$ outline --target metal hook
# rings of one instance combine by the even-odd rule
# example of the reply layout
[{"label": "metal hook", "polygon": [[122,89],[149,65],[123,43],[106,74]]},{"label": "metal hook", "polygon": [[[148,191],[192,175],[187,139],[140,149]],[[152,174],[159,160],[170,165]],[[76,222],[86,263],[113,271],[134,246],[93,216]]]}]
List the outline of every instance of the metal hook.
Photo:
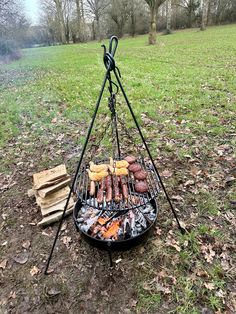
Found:
[{"label": "metal hook", "polygon": [[[118,44],[118,37],[116,36],[112,36],[110,39],[109,48],[109,52],[112,56],[113,57],[114,57]],[[113,45],[113,41],[114,43],[114,47],[112,47]]]}]

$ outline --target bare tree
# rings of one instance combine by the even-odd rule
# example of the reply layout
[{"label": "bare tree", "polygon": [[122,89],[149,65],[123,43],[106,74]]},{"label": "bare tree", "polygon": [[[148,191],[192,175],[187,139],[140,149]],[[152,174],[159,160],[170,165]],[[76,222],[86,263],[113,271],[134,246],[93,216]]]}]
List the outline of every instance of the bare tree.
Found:
[{"label": "bare tree", "polygon": [[112,0],[111,3],[111,8],[109,12],[110,15],[112,20],[113,20],[116,25],[117,29],[117,35],[120,37],[122,37],[124,32],[124,29],[125,25],[129,18],[130,17],[131,9],[130,1],[122,0]]},{"label": "bare tree", "polygon": [[172,9],[172,0],[166,0],[166,34],[170,34],[171,32],[171,25]]},{"label": "bare tree", "polygon": [[66,27],[63,12],[63,5],[62,0],[53,0],[54,4],[55,2],[57,16],[58,20],[59,27],[60,31],[61,39],[62,44],[65,44],[66,42]]},{"label": "bare tree", "polygon": [[208,16],[209,0],[203,0],[202,5],[202,14],[201,25],[200,30],[202,31],[206,30],[207,20]]},{"label": "bare tree", "polygon": [[149,5],[150,11],[150,23],[149,40],[149,44],[156,44],[156,17],[158,9],[159,8],[161,4],[165,2],[165,0],[145,0],[148,5]]},{"label": "bare tree", "polygon": [[96,28],[97,38],[99,41],[103,38],[101,38],[101,33],[100,24],[101,18],[104,14],[108,4],[108,0],[87,0],[87,1],[85,4],[85,9],[88,15],[92,16],[96,22]]}]

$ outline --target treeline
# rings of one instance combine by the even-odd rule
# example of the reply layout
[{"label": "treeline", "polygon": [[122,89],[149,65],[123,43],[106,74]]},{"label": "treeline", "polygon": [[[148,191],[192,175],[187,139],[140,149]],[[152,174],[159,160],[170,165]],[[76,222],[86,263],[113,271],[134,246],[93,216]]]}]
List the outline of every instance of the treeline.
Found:
[{"label": "treeline", "polygon": [[155,34],[156,30],[162,30],[170,33],[172,29],[199,27],[203,30],[208,25],[227,23],[231,23],[236,21],[236,0],[44,0],[42,6],[42,11],[41,24],[39,28],[40,38],[41,42],[50,45],[57,43],[82,42],[93,40],[99,40],[108,37],[112,34],[117,34],[120,38],[125,34],[133,36],[150,32],[149,43],[155,43]]},{"label": "treeline", "polygon": [[137,34],[142,34],[149,33],[149,44],[156,44],[156,30],[172,33],[171,30],[195,27],[199,27],[203,30],[209,25],[216,25],[236,22],[236,0],[40,0],[40,21],[38,26],[31,26],[29,22],[24,16],[22,7],[19,4],[19,0],[0,0],[0,54],[7,49],[3,43],[11,41],[18,44],[21,47],[32,47],[38,45],[50,45],[72,43],[84,42],[92,40],[101,40],[115,34],[121,37],[125,35],[135,36]]}]

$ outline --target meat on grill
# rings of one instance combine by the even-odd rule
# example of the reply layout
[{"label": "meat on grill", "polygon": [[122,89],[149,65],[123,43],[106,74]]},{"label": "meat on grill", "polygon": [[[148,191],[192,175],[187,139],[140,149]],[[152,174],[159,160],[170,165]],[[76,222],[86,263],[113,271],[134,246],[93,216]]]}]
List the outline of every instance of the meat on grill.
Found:
[{"label": "meat on grill", "polygon": [[144,193],[148,191],[148,186],[146,181],[139,181],[135,183],[135,188],[136,192],[140,193]]},{"label": "meat on grill", "polygon": [[140,164],[136,163],[134,163],[130,165],[128,169],[129,169],[129,171],[134,173],[140,171],[142,169]]},{"label": "meat on grill", "polygon": [[138,180],[145,180],[147,176],[147,172],[143,170],[141,170],[134,173],[134,178]]},{"label": "meat on grill", "polygon": [[129,164],[132,164],[136,162],[137,158],[134,156],[128,156],[124,158]]}]

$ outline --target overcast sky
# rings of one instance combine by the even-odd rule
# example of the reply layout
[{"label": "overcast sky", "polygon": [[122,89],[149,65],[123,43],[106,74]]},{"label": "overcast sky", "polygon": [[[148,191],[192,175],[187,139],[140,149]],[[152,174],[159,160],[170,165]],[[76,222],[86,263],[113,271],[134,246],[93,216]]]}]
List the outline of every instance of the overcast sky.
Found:
[{"label": "overcast sky", "polygon": [[23,3],[25,8],[25,12],[26,16],[30,19],[33,24],[37,24],[37,23],[39,20],[39,1],[41,0],[23,0]]}]

